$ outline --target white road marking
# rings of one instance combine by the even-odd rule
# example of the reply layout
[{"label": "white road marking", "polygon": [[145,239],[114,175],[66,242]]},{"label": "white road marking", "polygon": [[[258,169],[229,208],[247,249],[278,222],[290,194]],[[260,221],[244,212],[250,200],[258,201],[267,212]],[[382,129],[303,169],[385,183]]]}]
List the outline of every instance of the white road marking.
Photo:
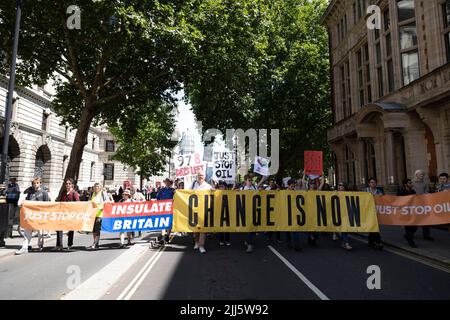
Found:
[{"label": "white road marking", "polygon": [[[128,300],[131,296],[137,289],[137,288],[142,282],[145,277],[145,276],[149,273],[145,271],[149,268],[148,272],[154,266],[153,262],[157,260],[158,259],[160,255],[166,247],[162,245],[157,251],[144,266],[137,274],[124,290],[118,297],[117,300],[124,300],[122,299]],[[144,278],[141,277],[144,275]],[[135,285],[138,284],[137,286]]]},{"label": "white road marking", "polygon": [[[425,259],[421,259],[420,257],[416,257],[415,255],[404,252],[400,249],[392,248],[387,248],[386,245],[383,249],[383,250],[403,257],[423,264],[428,266],[445,272],[450,273],[450,269],[445,267],[438,264],[436,264]],[[367,240],[360,239],[360,238],[355,236],[349,235],[349,237],[353,239],[363,243],[367,243]]]},{"label": "white road marking", "polygon": [[126,273],[131,266],[148,250],[149,246],[141,244],[136,244],[131,248],[129,249],[84,282],[79,286],[60,299],[65,300],[96,300],[105,295],[108,290],[122,275]]},{"label": "white road marking", "polygon": [[[117,299],[118,300],[130,300],[130,299],[145,279],[153,267],[159,259],[163,253],[164,249],[165,251],[166,246],[162,246],[158,251],[149,261],[139,273],[133,280],[127,288],[122,293]],[[145,267],[149,264],[148,263],[151,263],[147,268]],[[142,274],[142,273],[145,269],[145,273]],[[135,284],[133,285],[130,287],[131,284]],[[124,297],[125,293],[127,295]]]},{"label": "white road marking", "polygon": [[322,300],[331,300],[322,292],[297,269],[286,259],[276,250],[271,246],[269,245],[268,247],[285,265],[298,277]]}]

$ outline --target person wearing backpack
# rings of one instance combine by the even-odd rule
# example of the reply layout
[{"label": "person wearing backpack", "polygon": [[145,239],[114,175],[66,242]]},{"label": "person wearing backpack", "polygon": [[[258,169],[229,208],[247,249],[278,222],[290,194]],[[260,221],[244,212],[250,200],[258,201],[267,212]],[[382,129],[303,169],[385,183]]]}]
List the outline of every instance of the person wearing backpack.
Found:
[{"label": "person wearing backpack", "polygon": [[93,204],[96,209],[97,209],[97,213],[93,229],[93,235],[94,241],[92,245],[86,248],[90,250],[94,250],[98,249],[99,245],[103,212],[103,205],[107,202],[111,202],[107,193],[103,191],[103,186],[99,183],[95,183],[93,192],[90,200]]}]

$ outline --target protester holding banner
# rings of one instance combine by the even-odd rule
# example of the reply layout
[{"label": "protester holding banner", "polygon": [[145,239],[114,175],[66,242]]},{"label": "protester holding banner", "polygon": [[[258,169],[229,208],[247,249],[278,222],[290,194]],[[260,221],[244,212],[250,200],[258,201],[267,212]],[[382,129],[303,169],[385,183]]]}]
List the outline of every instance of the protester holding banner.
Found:
[{"label": "protester holding banner", "polygon": [[[206,235],[205,233],[194,233],[195,244],[194,245],[194,250],[199,250],[199,252],[203,254],[206,253],[205,245]],[[203,171],[198,174],[197,178],[197,182],[194,187],[193,190],[212,190],[212,186],[205,181],[205,175]]]},{"label": "protester holding banner", "polygon": [[297,180],[295,190],[307,190],[306,184],[307,186],[306,178],[306,174],[303,172],[302,178]]},{"label": "protester holding banner", "polygon": [[[65,190],[62,194],[59,200],[61,202],[63,202],[80,201],[78,192],[74,190],[74,180],[70,178],[69,178],[65,180]],[[57,231],[57,237],[56,250],[60,251],[63,250],[63,231]],[[68,249],[72,249],[71,248],[73,244],[74,231],[69,231],[67,232],[68,238]]]},{"label": "protester holding banner", "polygon": [[[50,199],[47,192],[41,189],[41,179],[37,176],[32,182],[32,187],[27,189],[27,194],[25,200],[30,201],[50,201]],[[28,247],[30,243],[32,238],[32,234],[33,230],[28,229],[24,229],[23,232],[24,239],[22,247],[19,251],[15,252],[16,255],[20,255],[28,252]],[[42,251],[44,243],[43,231],[38,230],[38,245],[39,251]]]},{"label": "protester holding banner", "polygon": [[[397,196],[405,196],[412,195],[416,194],[416,192],[413,188],[413,182],[409,179],[405,179],[402,181],[402,185],[399,191],[397,192]],[[414,234],[418,228],[417,226],[405,226],[404,229],[405,229],[405,233],[404,237],[412,248],[417,248],[417,246],[414,241],[413,238],[414,238]]]},{"label": "protester holding banner", "polygon": [[[383,245],[381,241],[381,237],[379,232],[370,232],[368,236],[368,242],[370,247],[381,250],[383,249]],[[384,193],[381,189],[377,187],[377,178],[373,177],[369,179],[369,186],[362,191],[369,192],[373,195],[384,195]]]},{"label": "protester holding banner", "polygon": [[[118,201],[121,202],[133,202],[133,200],[131,197],[131,191],[129,190],[125,190],[122,194],[122,199]],[[125,232],[120,232],[120,244],[121,242],[120,248],[125,248]],[[134,232],[126,232],[127,238],[127,246],[131,246],[133,244],[131,241],[133,233]]]},{"label": "protester holding banner", "polygon": [[[342,247],[346,250],[351,252],[352,248],[349,243],[349,237],[347,232],[341,232]],[[339,182],[337,191],[340,192],[344,192],[348,190],[343,182]]]},{"label": "protester holding banner", "polygon": [[439,175],[439,183],[440,183],[438,188],[437,191],[438,192],[446,191],[450,191],[449,174],[445,172]]},{"label": "protester holding banner", "polygon": [[[269,186],[264,189],[266,190],[278,190],[280,189],[276,182],[275,178],[271,178],[269,181]],[[277,231],[276,233],[275,231],[275,236],[278,243],[282,243],[281,236],[281,232]],[[274,232],[267,232],[266,237],[267,235],[267,240],[271,240],[273,236]]]},{"label": "protester holding banner", "polygon": [[[239,189],[242,190],[259,190],[266,178],[266,176],[262,176],[260,181],[255,188],[255,186],[254,186],[251,175],[248,174],[244,176],[244,185]],[[254,248],[254,237],[256,233],[254,232],[249,232],[247,235],[247,239],[244,244],[247,247],[246,252],[248,253],[252,253]]]},{"label": "protester holding banner", "polygon": [[94,241],[92,245],[86,248],[90,250],[94,250],[98,249],[99,245],[100,236],[103,211],[103,207],[104,203],[109,202],[109,198],[107,194],[103,190],[103,186],[99,183],[94,183],[94,191],[92,195],[90,200],[93,204],[97,211],[96,217],[93,229],[93,237]]},{"label": "protester holding banner", "polygon": [[[299,252],[302,251],[302,238],[303,232],[294,231],[292,232],[286,232],[286,240],[289,248],[293,248],[294,250]],[[287,182],[288,186],[287,190],[292,191],[296,190],[296,181],[292,179]]]},{"label": "protester holding banner", "polygon": [[[231,245],[230,240],[230,233],[228,232],[220,232],[219,235],[219,245],[221,246],[225,246],[223,245],[229,246]],[[225,181],[219,181],[218,186],[218,190],[225,190],[227,189],[227,185]]]},{"label": "protester holding banner", "polygon": [[[164,181],[165,187],[161,188],[158,192],[156,198],[158,200],[172,200],[174,196],[175,190],[172,186],[172,181],[168,178],[167,177]],[[165,230],[165,234],[163,236],[163,242],[168,244],[169,240],[171,231],[172,230],[169,229]]]},{"label": "protester holding banner", "polygon": [[[424,194],[428,193],[428,185],[424,178],[426,176],[425,175],[424,171],[419,169],[415,171],[414,180],[412,181],[412,185],[414,190],[416,194]],[[423,239],[426,240],[432,241],[435,240],[431,237],[430,226],[422,226],[423,235]]]}]

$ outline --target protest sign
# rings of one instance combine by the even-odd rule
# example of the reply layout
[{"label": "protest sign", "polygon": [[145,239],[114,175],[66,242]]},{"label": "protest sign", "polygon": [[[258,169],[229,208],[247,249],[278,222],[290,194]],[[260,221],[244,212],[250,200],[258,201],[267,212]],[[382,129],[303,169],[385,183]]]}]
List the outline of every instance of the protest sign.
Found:
[{"label": "protest sign", "polygon": [[305,174],[314,176],[314,178],[322,175],[323,173],[323,155],[322,151],[304,151],[304,164]]},{"label": "protest sign", "polygon": [[379,223],[385,225],[415,226],[449,224],[450,222],[450,192],[438,192],[438,193],[418,195],[402,196],[392,196],[388,195],[382,196],[374,196]]},{"label": "protest sign", "polygon": [[235,154],[232,152],[213,152],[213,179],[216,181],[222,180],[229,181],[234,181],[236,176],[236,171]]},{"label": "protest sign", "polygon": [[271,231],[366,232],[378,232],[378,225],[373,196],[369,193],[359,192],[289,191],[199,191],[179,190],[175,193],[174,202],[174,219],[172,231],[177,232],[248,232]]},{"label": "protest sign", "polygon": [[269,176],[269,166],[270,160],[259,156],[255,156],[254,168],[253,171],[263,176]]},{"label": "protest sign", "polygon": [[50,230],[73,231],[92,231],[97,211],[92,205],[92,202],[54,202],[32,201],[23,201],[20,213],[20,224],[22,228],[33,230]]},{"label": "protest sign", "polygon": [[199,152],[194,154],[184,155],[180,155],[176,157],[175,162],[176,179],[178,178],[190,176],[194,176],[201,172],[206,173],[206,162],[202,161],[201,157]]},{"label": "protest sign", "polygon": [[136,202],[108,203],[104,204],[102,223],[102,230],[106,232],[121,232],[144,231],[171,229],[172,225],[173,200],[162,200],[160,201]]}]

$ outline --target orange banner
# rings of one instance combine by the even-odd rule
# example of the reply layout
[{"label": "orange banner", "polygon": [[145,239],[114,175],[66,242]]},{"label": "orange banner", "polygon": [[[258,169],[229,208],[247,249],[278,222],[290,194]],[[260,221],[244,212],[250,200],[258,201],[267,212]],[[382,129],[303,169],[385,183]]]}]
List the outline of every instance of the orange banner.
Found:
[{"label": "orange banner", "polygon": [[34,230],[78,231],[92,231],[94,224],[97,210],[92,207],[92,202],[53,202],[31,201],[24,201],[20,211],[20,224],[22,228]]},{"label": "orange banner", "polygon": [[410,225],[414,226],[446,224],[450,224],[450,192],[438,192],[440,193],[404,196],[374,196],[379,224],[388,225],[400,225],[405,226]]}]

